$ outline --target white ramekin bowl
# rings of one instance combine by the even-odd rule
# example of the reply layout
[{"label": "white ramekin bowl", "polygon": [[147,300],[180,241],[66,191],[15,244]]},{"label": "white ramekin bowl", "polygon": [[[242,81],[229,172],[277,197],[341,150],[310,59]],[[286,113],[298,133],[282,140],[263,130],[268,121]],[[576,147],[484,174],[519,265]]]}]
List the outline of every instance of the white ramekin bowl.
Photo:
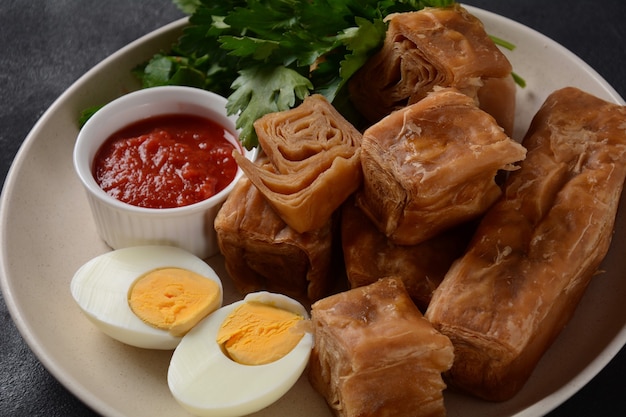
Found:
[{"label": "white ramekin bowl", "polygon": [[120,129],[143,119],[168,114],[187,114],[206,117],[219,123],[235,134],[231,141],[248,158],[254,160],[258,150],[244,150],[239,142],[235,126],[236,116],[227,116],[225,98],[209,91],[189,87],[167,86],[149,88],[127,94],[109,103],[94,114],[80,130],[74,149],[73,160],[75,169],[85,189],[99,235],[113,249],[143,245],[167,245],[180,247],[202,258],[207,258],[218,253],[214,224],[215,215],[243,172],[239,168],[233,181],[224,189],[215,195],[203,201],[183,207],[160,209],[138,207],[120,201],[103,191],[94,178],[92,168],[96,153],[105,140]]}]

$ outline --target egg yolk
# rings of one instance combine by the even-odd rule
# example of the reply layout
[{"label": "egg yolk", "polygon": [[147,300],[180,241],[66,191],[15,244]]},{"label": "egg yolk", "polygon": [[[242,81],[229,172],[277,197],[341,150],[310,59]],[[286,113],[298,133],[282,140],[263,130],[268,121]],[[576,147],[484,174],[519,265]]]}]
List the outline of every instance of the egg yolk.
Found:
[{"label": "egg yolk", "polygon": [[167,330],[174,336],[182,336],[201,320],[220,306],[221,302],[221,290],[218,284],[214,281],[191,271],[180,268],[162,268],[147,273],[136,280],[130,289],[128,299],[131,310],[141,319],[148,324],[160,329]]},{"label": "egg yolk", "polygon": [[224,321],[217,334],[217,343],[222,346],[227,355],[234,361],[246,365],[258,365],[270,363],[279,359],[286,355],[298,344],[304,333],[296,324],[302,321],[303,317],[292,312],[263,303],[251,301],[238,306]]}]

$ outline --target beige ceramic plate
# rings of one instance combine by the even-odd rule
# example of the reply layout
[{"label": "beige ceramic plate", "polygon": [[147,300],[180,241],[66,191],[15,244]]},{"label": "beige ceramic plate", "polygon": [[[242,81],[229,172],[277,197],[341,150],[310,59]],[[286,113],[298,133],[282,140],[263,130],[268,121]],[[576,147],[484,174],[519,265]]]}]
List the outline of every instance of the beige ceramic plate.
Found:
[{"label": "beige ceramic plate", "polygon": [[[85,196],[72,168],[72,148],[78,129],[76,120],[80,110],[135,88],[130,69],[162,48],[167,48],[179,33],[185,21],[179,21],[152,33],[114,54],[85,75],[57,100],[34,127],[17,156],[7,179],[0,208],[2,287],[8,306],[22,335],[45,366],[70,390],[104,416],[152,417],[185,415],[167,390],[166,374],[170,353],[147,351],[125,346],[103,335],[84,318],[70,296],[69,283],[76,269],[86,261],[108,249],[97,236]],[[512,400],[501,404],[489,404],[457,394],[446,394],[449,416],[532,416],[545,414],[572,395],[599,372],[626,342],[626,310],[622,307],[626,296],[626,281],[620,275],[626,267],[622,253],[626,247],[626,218],[619,216],[612,249],[602,266],[607,272],[594,280],[572,321],[542,360],[524,390]],[[532,116],[550,91],[568,85],[573,85],[609,100],[623,102],[617,93],[594,71],[564,48],[527,27],[490,13],[470,8],[484,22],[489,32],[518,45],[517,51],[508,54],[516,71],[528,81],[528,87],[519,93],[516,138],[522,137]],[[318,417],[332,415],[303,376],[296,386],[276,404],[257,415],[262,416],[292,415]],[[218,273],[225,277],[220,258],[210,260]],[[227,301],[238,297],[229,290]]]}]

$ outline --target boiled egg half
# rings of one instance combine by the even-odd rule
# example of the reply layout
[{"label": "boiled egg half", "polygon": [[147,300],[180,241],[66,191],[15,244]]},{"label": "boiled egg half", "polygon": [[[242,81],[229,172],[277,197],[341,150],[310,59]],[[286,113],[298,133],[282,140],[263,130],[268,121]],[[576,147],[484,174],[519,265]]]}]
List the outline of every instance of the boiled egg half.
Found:
[{"label": "boiled egg half", "polygon": [[214,417],[233,417],[246,415],[261,410],[279,399],[295,384],[307,365],[313,344],[313,337],[306,309],[298,302],[284,295],[265,292],[250,293],[242,300],[221,308],[207,317],[185,335],[173,354],[167,374],[170,391],[183,408],[195,415]]},{"label": "boiled egg half", "polygon": [[174,349],[190,329],[208,315],[221,307],[223,298],[222,284],[214,270],[201,259],[182,249],[169,246],[138,246],[115,250],[93,258],[77,270],[71,282],[71,294],[86,316],[102,331],[113,338],[132,346],[151,349]]}]

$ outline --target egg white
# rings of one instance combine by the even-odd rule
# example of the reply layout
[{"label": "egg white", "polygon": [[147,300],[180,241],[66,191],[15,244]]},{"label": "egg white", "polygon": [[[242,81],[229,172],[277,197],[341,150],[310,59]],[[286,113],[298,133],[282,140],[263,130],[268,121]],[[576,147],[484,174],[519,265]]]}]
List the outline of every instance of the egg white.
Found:
[{"label": "egg white", "polygon": [[285,394],[296,382],[306,367],[313,345],[313,334],[307,332],[293,350],[279,360],[263,365],[243,365],[235,362],[225,355],[216,340],[221,324],[231,312],[244,302],[254,300],[288,310],[308,318],[308,314],[301,304],[283,295],[263,292],[249,294],[243,300],[223,307],[206,318],[185,335],[173,354],[168,371],[168,384],[171,392],[180,405],[188,411],[198,416],[219,417],[233,417],[246,415],[262,409],[272,404]]},{"label": "egg white", "polygon": [[112,251],[93,258],[78,269],[71,282],[70,288],[73,298],[84,313],[101,331],[120,342],[141,348],[171,350],[178,345],[182,338],[171,335],[167,330],[159,329],[145,323],[133,313],[128,303],[128,294],[131,286],[137,278],[155,269],[167,267],[174,267],[187,269],[218,283],[220,292],[218,305],[222,305],[222,287],[221,280],[212,268],[199,258],[185,250],[169,246],[137,246]]}]

